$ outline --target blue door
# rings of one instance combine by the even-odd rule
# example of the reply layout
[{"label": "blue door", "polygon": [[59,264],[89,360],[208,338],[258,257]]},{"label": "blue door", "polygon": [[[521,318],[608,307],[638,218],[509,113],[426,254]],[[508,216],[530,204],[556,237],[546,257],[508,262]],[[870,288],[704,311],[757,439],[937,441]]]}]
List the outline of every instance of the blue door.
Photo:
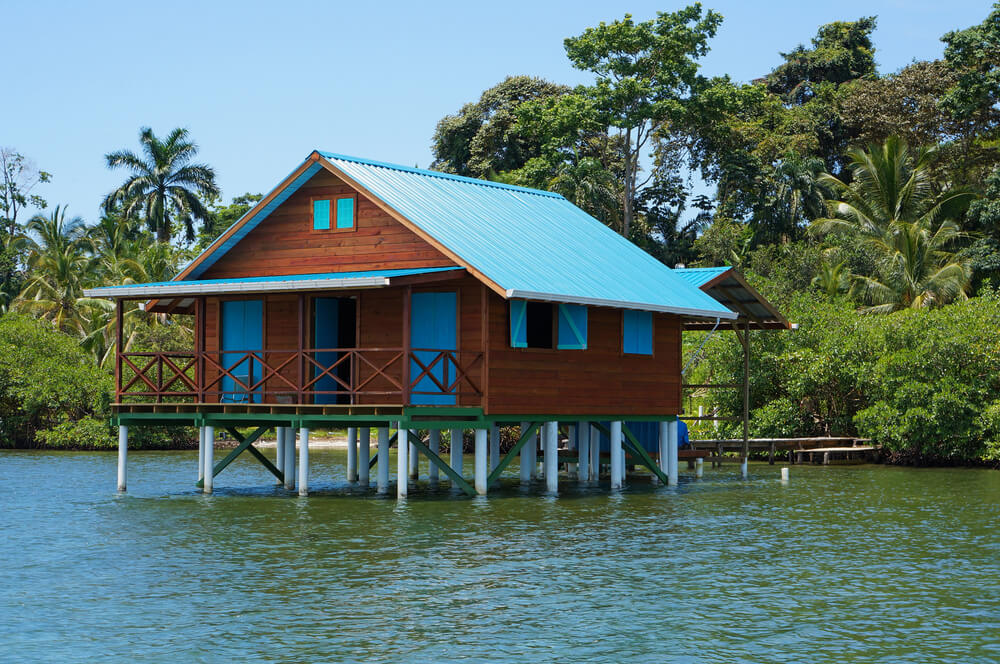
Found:
[{"label": "blue door", "polygon": [[[410,403],[420,405],[457,405],[456,395],[447,393],[441,386],[448,388],[455,379],[456,373],[450,358],[438,358],[440,351],[457,351],[457,294],[453,292],[422,292],[411,294],[411,320],[410,345],[416,357],[424,366],[429,367],[437,359],[430,372],[412,386]],[[415,381],[425,370],[413,359],[410,368],[410,380]]]},{"label": "blue door", "polygon": [[[262,367],[259,361],[242,358],[247,351],[263,351],[263,302],[259,300],[234,300],[221,302],[221,335],[222,365],[245,386],[251,386],[260,380],[262,373]],[[222,396],[221,401],[242,403],[249,402],[260,403],[263,386],[259,387],[251,394],[232,377],[224,375],[222,381]]]}]

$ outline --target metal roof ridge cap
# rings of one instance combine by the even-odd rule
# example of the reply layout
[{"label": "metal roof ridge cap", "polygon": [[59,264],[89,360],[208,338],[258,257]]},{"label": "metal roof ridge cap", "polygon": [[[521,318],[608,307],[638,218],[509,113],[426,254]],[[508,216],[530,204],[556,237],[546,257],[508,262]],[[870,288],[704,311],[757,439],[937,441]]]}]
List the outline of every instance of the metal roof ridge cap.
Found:
[{"label": "metal roof ridge cap", "polygon": [[543,196],[548,198],[568,200],[562,195],[555,192],[492,181],[414,167],[409,167],[399,164],[374,160],[320,150],[315,151],[326,159],[336,159],[364,165],[389,169],[428,177],[432,177],[511,191]]}]

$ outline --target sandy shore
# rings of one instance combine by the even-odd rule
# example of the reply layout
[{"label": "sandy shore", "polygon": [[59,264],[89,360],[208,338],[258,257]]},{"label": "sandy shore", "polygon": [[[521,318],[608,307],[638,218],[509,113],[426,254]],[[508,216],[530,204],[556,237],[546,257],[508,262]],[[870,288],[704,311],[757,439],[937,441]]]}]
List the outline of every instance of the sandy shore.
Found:
[{"label": "sandy shore", "polygon": [[[309,449],[346,449],[348,445],[347,437],[341,437],[321,438],[310,436],[309,445]],[[253,443],[257,448],[276,448],[276,439],[264,439]]]}]

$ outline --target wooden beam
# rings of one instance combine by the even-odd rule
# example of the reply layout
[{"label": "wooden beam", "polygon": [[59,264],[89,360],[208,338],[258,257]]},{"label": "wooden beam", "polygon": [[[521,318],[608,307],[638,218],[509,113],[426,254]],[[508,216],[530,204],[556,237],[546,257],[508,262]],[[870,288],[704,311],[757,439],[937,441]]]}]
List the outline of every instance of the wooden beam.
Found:
[{"label": "wooden beam", "polygon": [[518,455],[525,444],[536,435],[542,423],[540,422],[532,422],[521,435],[517,442],[500,461],[487,478],[487,486],[492,485],[504,471],[512,461],[514,457]]},{"label": "wooden beam", "polygon": [[437,272],[391,277],[389,279],[389,286],[400,286],[417,285],[455,280],[467,274],[467,270],[463,267],[452,269]]},{"label": "wooden beam", "polygon": [[433,463],[470,496],[475,496],[477,491],[459,474],[446,463],[423,442],[420,438],[411,431],[407,431],[409,442],[427,456],[429,460]]}]

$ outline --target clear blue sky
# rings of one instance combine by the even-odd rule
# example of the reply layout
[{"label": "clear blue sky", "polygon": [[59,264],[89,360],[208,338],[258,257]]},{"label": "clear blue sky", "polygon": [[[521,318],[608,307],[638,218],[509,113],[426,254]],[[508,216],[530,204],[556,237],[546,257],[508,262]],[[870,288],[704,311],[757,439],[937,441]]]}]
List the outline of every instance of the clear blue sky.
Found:
[{"label": "clear blue sky", "polygon": [[[215,167],[225,200],[245,192],[266,192],[314,148],[424,167],[431,161],[430,141],[436,121],[510,74],[536,75],[567,84],[586,82],[588,76],[569,67],[561,40],[629,12],[639,21],[684,5],[670,2],[577,0],[572,2],[294,2],[86,2],[6,1],[2,4],[4,71],[0,107],[0,145],[16,148],[54,176],[52,182],[37,189],[51,204],[63,204],[93,224],[100,200],[124,175],[106,170],[102,155],[117,148],[137,148],[138,128],[149,125],[160,135],[179,125],[189,128],[201,149],[201,160]],[[942,56],[941,34],[983,21],[990,9],[990,2],[923,0],[822,3],[808,0],[759,2],[722,1],[702,3],[721,12],[726,18],[703,63],[703,73],[750,81],[780,63],[779,53],[811,39],[820,23],[878,15],[875,41],[880,72],[892,72],[915,60]]]}]

